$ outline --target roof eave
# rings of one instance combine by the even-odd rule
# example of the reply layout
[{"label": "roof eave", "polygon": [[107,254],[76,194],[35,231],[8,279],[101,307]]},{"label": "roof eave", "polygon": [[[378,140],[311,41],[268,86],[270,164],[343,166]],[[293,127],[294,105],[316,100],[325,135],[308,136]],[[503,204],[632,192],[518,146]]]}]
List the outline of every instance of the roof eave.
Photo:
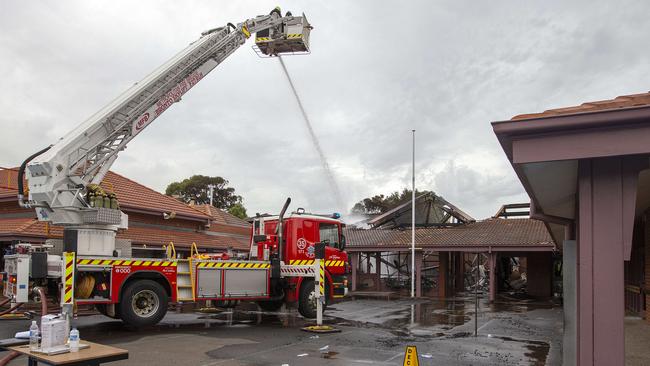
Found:
[{"label": "roof eave", "polygon": [[[151,214],[155,214],[159,216],[165,213],[168,213],[174,210],[167,211],[150,209],[139,207],[129,205],[121,204],[121,208],[125,211],[129,211],[138,213]],[[204,222],[209,222],[211,219],[208,215],[200,216],[200,214],[197,210],[197,216],[189,215],[177,212],[175,218],[178,218],[186,220]]]}]

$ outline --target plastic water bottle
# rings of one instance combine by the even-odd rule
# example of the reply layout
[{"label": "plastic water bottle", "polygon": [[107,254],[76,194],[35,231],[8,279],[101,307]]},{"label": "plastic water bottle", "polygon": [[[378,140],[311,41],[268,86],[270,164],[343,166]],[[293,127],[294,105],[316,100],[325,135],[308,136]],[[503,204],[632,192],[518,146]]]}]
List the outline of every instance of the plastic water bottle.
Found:
[{"label": "plastic water bottle", "polygon": [[78,352],[79,348],[79,339],[80,339],[79,335],[79,331],[75,328],[73,328],[70,333],[69,336],[69,343],[70,351],[73,352]]},{"label": "plastic water bottle", "polygon": [[39,328],[36,321],[32,321],[32,323],[29,330],[29,343],[30,351],[34,351],[39,349]]}]

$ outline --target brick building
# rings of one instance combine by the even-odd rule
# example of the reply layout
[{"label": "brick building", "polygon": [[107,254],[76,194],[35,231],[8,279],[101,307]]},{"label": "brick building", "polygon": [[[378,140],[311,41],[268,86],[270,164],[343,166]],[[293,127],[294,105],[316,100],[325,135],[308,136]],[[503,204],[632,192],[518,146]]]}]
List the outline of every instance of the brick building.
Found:
[{"label": "brick building", "polygon": [[[221,210],[206,206],[190,206],[113,172],[109,172],[102,183],[103,187],[116,193],[120,203],[120,209],[129,215],[129,229],[119,230],[117,247],[138,257],[159,257],[164,255],[163,246],[173,241],[178,253],[186,256],[192,243],[196,243],[201,251],[220,252],[227,251],[233,254],[247,254],[249,247],[249,238],[250,224]],[[33,209],[21,209],[17,202],[17,169],[0,169],[0,256],[10,244],[19,242],[42,243],[48,241],[54,243],[62,239],[62,228],[38,221]]]}]

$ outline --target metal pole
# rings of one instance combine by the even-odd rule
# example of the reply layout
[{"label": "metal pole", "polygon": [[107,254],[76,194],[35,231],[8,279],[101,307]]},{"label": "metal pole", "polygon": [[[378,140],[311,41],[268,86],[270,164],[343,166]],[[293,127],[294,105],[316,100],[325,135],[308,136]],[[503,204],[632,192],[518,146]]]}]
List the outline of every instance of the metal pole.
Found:
[{"label": "metal pole", "polygon": [[476,270],[475,297],[475,337],[477,337],[478,333],[478,308],[479,302],[478,297],[479,277],[480,273],[479,268],[479,254],[477,253],[475,258],[476,260]]},{"label": "metal pole", "polygon": [[315,269],[318,276],[318,281],[315,281],[316,285],[316,289],[317,315],[317,325],[322,327],[323,321],[323,303],[325,299],[324,288],[324,261],[319,258],[315,259]]},{"label": "metal pole", "polygon": [[411,297],[414,298],[415,296],[415,277],[416,273],[415,268],[415,128],[412,131],[412,195],[412,218],[411,222],[412,226],[411,241]]}]

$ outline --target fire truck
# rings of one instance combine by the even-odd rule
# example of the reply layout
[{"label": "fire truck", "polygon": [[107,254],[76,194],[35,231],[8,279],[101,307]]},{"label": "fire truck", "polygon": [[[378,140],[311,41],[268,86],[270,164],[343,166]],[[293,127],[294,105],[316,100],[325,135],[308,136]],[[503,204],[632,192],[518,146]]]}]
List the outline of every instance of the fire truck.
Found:
[{"label": "fire truck", "polygon": [[[319,305],[315,282],[317,269],[313,261],[324,262],[320,285],[325,288],[326,302],[345,295],[349,269],[341,221],[338,215],[313,215],[300,210],[287,214],[289,198],[278,216],[258,216],[253,219],[249,260],[231,260],[224,256],[204,256],[193,250],[188,258],[177,258],[173,246],[169,246],[167,258],[129,258],[120,256],[115,244],[116,231],[128,228],[128,216],[119,210],[119,198],[99,185],[113,162],[129,142],[244,43],[251,35],[255,35],[254,49],[262,58],[308,53],[311,27],[304,14],[294,17],[289,11],[283,16],[277,7],[269,14],[202,32],[201,37],[62,138],[56,143],[28,157],[18,169],[18,201],[21,207],[35,209],[38,219],[63,228],[63,247],[60,251],[23,244],[18,246],[15,254],[5,256],[4,294],[17,303],[29,301],[31,290],[38,287],[58,290],[63,313],[69,318],[75,305],[91,304],[104,314],[135,326],[154,325],[163,318],[170,303],[196,302],[210,300],[222,306],[231,306],[242,300],[256,301],[265,310],[275,310],[286,303],[297,303],[302,316],[313,318]],[[315,246],[325,246],[325,254],[315,259]]]}]

